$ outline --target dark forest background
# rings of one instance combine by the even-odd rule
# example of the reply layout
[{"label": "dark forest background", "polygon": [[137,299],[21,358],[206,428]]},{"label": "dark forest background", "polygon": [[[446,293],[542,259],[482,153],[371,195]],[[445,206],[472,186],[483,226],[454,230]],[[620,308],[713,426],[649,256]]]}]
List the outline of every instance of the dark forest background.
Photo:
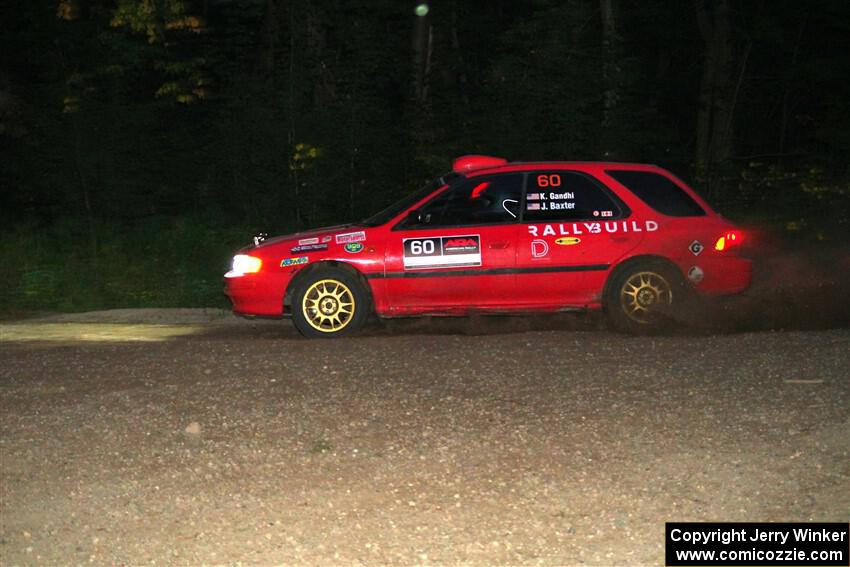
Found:
[{"label": "dark forest background", "polygon": [[699,0],[656,2],[629,0],[436,0],[426,6],[394,0],[5,0],[0,11],[0,308],[3,312],[145,306],[225,306],[221,280],[232,253],[259,231],[275,234],[362,218],[450,168],[454,156],[484,152],[517,160],[580,159],[653,162],[687,179],[726,215],[785,238],[844,245],[850,210],[850,4],[845,0]]}]

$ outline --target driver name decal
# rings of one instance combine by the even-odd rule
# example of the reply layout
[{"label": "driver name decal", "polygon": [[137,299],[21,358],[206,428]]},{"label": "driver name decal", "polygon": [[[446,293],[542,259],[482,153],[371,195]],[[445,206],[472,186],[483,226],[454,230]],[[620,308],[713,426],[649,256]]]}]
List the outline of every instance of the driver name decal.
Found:
[{"label": "driver name decal", "polygon": [[457,236],[413,238],[403,239],[403,257],[405,270],[426,269],[473,266],[481,266],[481,258],[480,239],[479,235],[459,235]]}]

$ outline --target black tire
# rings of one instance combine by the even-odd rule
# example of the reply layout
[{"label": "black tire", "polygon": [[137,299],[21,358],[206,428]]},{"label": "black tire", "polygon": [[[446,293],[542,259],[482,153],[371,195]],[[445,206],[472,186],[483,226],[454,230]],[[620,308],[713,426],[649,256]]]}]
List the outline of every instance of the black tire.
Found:
[{"label": "black tire", "polygon": [[371,296],[356,276],[346,271],[332,268],[321,268],[308,273],[297,282],[291,297],[291,312],[294,325],[301,334],[309,338],[335,338],[355,334],[362,329],[371,312]]},{"label": "black tire", "polygon": [[618,331],[630,334],[645,335],[667,332],[675,328],[681,320],[680,313],[688,302],[689,295],[686,282],[674,267],[663,262],[650,260],[635,263],[617,271],[606,290],[605,302],[605,310],[611,325]]}]

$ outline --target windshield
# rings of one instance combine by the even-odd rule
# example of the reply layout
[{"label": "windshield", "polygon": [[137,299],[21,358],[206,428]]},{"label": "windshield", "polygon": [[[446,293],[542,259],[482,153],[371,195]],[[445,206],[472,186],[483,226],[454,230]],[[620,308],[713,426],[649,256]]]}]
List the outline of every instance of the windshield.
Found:
[{"label": "windshield", "polygon": [[460,176],[456,173],[452,172],[438,178],[430,182],[423,187],[368,218],[356,224],[367,227],[375,227],[384,224],[418,201],[424,198],[436,190]]}]

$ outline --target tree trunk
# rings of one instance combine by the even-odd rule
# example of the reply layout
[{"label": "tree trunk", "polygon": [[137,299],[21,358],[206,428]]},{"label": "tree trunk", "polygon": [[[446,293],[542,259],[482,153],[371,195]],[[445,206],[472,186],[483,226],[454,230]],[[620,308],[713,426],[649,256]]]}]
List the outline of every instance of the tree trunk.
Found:
[{"label": "tree trunk", "polygon": [[603,91],[602,142],[602,154],[609,157],[614,150],[610,134],[616,129],[614,116],[621,95],[619,87],[621,70],[619,64],[621,38],[617,32],[615,5],[615,0],[600,0],[600,8],[602,20],[602,65]]},{"label": "tree trunk", "polygon": [[457,1],[451,3],[451,44],[456,60],[456,76],[459,94],[465,108],[469,106],[468,81],[463,53],[460,44],[458,30]]},{"label": "tree trunk", "polygon": [[[296,143],[296,131],[295,116],[296,106],[295,95],[296,47],[295,5],[289,4],[289,60],[287,81],[288,85],[288,130],[287,137],[288,145],[287,149],[289,153],[287,161],[291,160]],[[301,230],[301,208],[299,186],[300,181],[295,168],[290,166],[290,179],[292,184],[294,196],[292,204],[294,210],[296,229]]]},{"label": "tree trunk", "polygon": [[789,104],[792,87],[793,74],[796,73],[797,62],[799,51],[808,18],[804,18],[800,23],[789,67],[789,72],[784,82],[782,104],[779,145],[779,154],[785,153],[788,118],[790,106]]},{"label": "tree trunk", "polygon": [[731,22],[731,10],[728,0],[698,0],[694,3],[699,28],[704,44],[704,61],[699,96],[697,123],[696,156],[697,175],[710,186],[718,165],[728,160],[732,154],[733,142],[733,132],[732,115],[734,103],[733,58],[733,42]]},{"label": "tree trunk", "polygon": [[428,75],[430,71],[433,32],[431,24],[431,18],[429,14],[415,16],[415,20],[412,37],[413,65],[413,92],[415,100],[425,103],[428,95]]},{"label": "tree trunk", "polygon": [[277,16],[277,12],[274,0],[267,0],[266,5],[266,14],[265,29],[266,43],[263,63],[264,71],[270,76],[274,73],[276,61],[275,52],[277,45],[277,39],[279,35],[279,30]]}]

